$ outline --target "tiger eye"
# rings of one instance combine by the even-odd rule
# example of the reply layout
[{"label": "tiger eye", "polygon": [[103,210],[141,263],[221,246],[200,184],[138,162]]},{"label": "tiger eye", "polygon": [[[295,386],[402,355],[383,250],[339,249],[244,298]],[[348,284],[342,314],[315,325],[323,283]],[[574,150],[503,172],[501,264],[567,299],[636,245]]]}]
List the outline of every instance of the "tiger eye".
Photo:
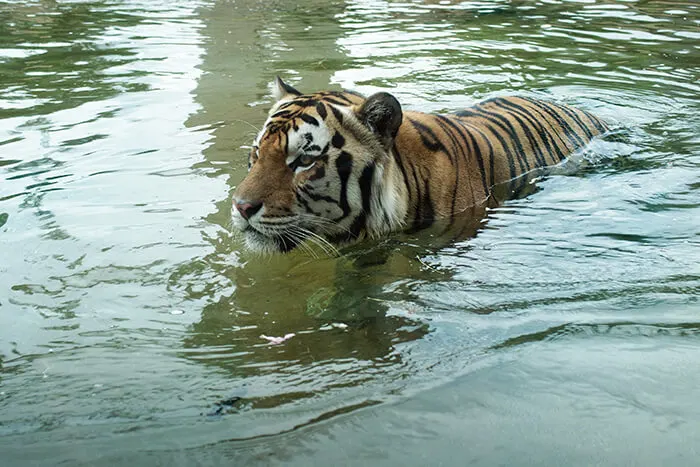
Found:
[{"label": "tiger eye", "polygon": [[314,157],[307,154],[303,154],[297,159],[300,166],[306,166],[310,165],[315,161]]},{"label": "tiger eye", "polygon": [[250,170],[255,162],[257,162],[258,158],[258,148],[256,147],[252,147],[249,153],[248,164],[248,170]]}]

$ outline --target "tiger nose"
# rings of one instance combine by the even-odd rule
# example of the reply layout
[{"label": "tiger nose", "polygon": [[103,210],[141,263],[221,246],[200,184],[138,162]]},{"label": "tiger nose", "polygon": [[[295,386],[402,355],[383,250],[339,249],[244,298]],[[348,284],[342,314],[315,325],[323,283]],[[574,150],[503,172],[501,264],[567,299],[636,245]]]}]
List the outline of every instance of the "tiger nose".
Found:
[{"label": "tiger nose", "polygon": [[243,218],[248,219],[259,211],[263,205],[263,201],[252,201],[243,200],[235,202],[235,206]]}]

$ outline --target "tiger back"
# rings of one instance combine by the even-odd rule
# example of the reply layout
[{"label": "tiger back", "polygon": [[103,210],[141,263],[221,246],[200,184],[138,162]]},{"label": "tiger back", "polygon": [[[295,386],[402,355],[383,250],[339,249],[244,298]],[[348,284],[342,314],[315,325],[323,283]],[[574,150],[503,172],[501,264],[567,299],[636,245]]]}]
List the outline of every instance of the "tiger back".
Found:
[{"label": "tiger back", "polygon": [[582,110],[525,97],[502,97],[490,99],[453,115],[430,114],[403,110],[397,100],[389,93],[378,93],[366,98],[355,93],[328,91],[304,95],[278,78],[272,86],[278,100],[253,144],[249,158],[249,173],[233,192],[232,225],[243,232],[248,248],[268,252],[286,252],[298,247],[306,249],[309,241],[328,251],[334,250],[336,245],[407,229],[421,230],[440,220],[450,223],[459,218],[479,216],[475,208],[497,204],[493,188],[507,182],[526,180],[524,176],[559,163],[608,128],[602,120]]}]

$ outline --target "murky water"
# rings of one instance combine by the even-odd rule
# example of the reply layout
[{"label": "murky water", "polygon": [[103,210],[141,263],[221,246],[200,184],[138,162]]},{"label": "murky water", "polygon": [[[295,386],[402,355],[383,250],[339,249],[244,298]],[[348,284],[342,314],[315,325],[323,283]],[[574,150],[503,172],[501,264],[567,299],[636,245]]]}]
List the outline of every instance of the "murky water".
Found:
[{"label": "murky water", "polygon": [[[411,464],[694,464],[700,452],[700,104],[700,4],[693,1],[483,1],[479,2],[271,1],[52,1],[0,2],[0,342],[0,453],[7,465],[77,463],[193,465],[197,463]],[[433,238],[402,236],[349,249],[342,258],[314,258],[302,253],[263,259],[248,255],[228,229],[231,189],[245,175],[247,146],[271,103],[265,86],[278,73],[303,90],[346,87],[366,93],[390,89],[408,109],[452,111],[486,97],[515,93],[549,98],[589,109],[624,130],[621,141],[597,141],[565,169],[541,182],[539,192],[491,211],[475,237],[447,245]],[[259,336],[281,336],[296,335],[278,346]]]}]

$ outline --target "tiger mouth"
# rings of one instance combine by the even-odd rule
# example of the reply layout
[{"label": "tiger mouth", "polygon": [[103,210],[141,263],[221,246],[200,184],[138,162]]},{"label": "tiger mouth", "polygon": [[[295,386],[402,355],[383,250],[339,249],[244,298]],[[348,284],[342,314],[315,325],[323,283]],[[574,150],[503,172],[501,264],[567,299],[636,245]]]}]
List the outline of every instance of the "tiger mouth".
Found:
[{"label": "tiger mouth", "polygon": [[299,240],[283,233],[272,236],[264,234],[250,225],[248,225],[243,231],[247,238],[249,245],[256,245],[261,250],[274,249],[282,253],[287,253],[296,248],[300,244]]}]

